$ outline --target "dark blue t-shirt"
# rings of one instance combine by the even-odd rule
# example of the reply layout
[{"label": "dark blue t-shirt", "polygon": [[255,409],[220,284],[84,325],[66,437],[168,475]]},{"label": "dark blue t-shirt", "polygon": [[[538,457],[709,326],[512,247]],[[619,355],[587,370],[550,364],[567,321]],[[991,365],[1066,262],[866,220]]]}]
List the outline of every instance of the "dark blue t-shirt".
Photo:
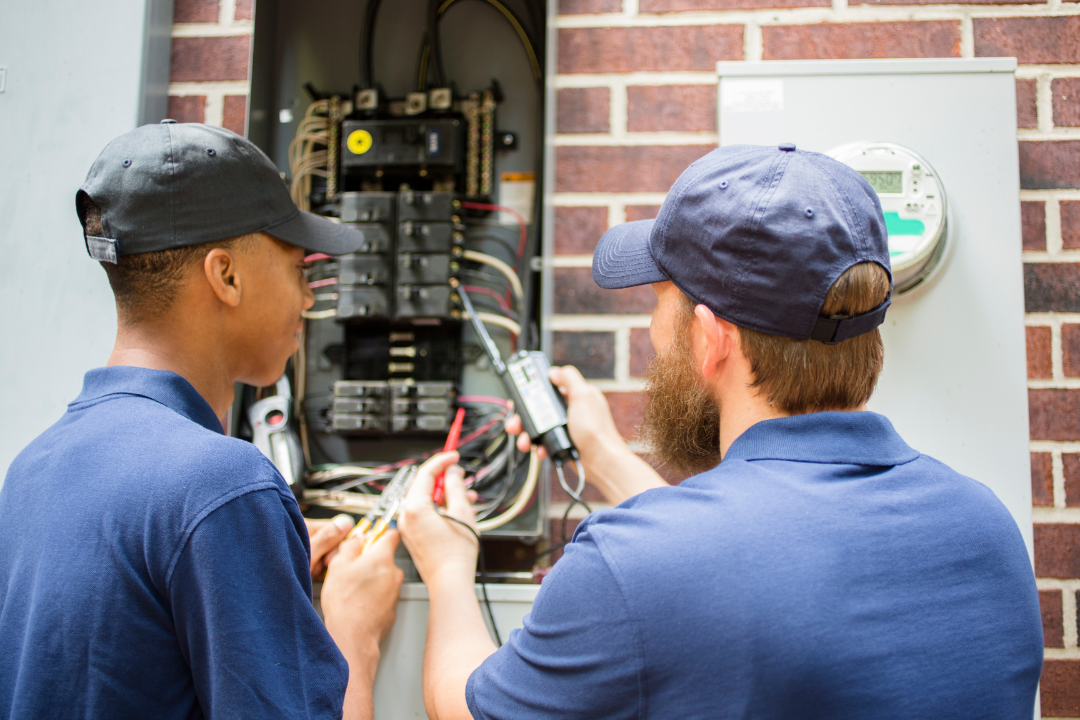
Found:
[{"label": "dark blue t-shirt", "polygon": [[0,717],[164,718],[341,718],[348,666],[312,607],[307,531],[292,493],[272,464],[251,444],[224,436],[211,408],[187,381],[172,372],[115,366],[88,372],[82,393],[61,420],[33,442],[13,461],[0,494]]},{"label": "dark blue t-shirt", "polygon": [[1010,514],[988,488],[907,447],[884,416],[866,412],[813,414],[759,422],[736,440],[719,466],[671,488],[655,489],[588,517],[543,585],[523,626],[469,678],[465,696],[477,720],[545,718],[778,718],[846,720],[873,718],[1031,718],[1041,667],[1043,641],[1037,591],[1022,537]]}]

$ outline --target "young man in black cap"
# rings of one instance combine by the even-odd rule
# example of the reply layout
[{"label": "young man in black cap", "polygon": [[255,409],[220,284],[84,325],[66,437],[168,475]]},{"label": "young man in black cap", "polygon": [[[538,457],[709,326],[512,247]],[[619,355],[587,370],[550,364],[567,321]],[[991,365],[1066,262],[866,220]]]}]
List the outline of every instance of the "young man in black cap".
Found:
[{"label": "young man in black cap", "polygon": [[[436,515],[430,503],[431,476],[455,459],[444,455],[417,478],[399,527],[432,598],[423,684],[429,714],[442,720],[522,718],[1030,718],[1042,660],[1041,621],[1032,569],[1018,527],[989,489],[907,446],[884,417],[865,410],[883,363],[880,326],[891,289],[886,230],[875,192],[855,171],[829,158],[784,144],[778,147],[737,146],[718,149],[691,165],[669,192],[657,219],[614,227],[602,238],[594,255],[593,278],[604,289],[651,284],[658,298],[649,334],[659,354],[652,368],[644,437],[659,458],[694,476],[670,488],[619,438],[602,397],[571,368],[553,370],[552,379],[567,392],[571,430],[589,477],[619,507],[591,514],[543,584],[524,626],[497,650],[486,633],[472,587],[476,547],[468,532]],[[466,522],[471,517],[457,471],[447,474],[448,513]]]},{"label": "young man in black cap", "polygon": [[296,347],[302,312],[314,302],[303,273],[306,250],[342,255],[361,246],[362,234],[295,208],[273,164],[253,144],[223,129],[168,121],[129,132],[106,146],[76,197],[89,254],[103,264],[116,298],[119,331],[107,366],[86,373],[83,391],[60,420],[13,461],[0,495],[0,714],[6,717],[192,718],[203,717],[369,717],[379,639],[392,622],[401,576],[392,559],[398,536],[392,532],[361,556],[358,540],[342,543],[329,566],[322,596],[325,627],[311,605],[311,573],[350,526],[329,523],[311,541],[292,492],[277,470],[252,444],[224,436],[221,422],[232,402],[235,381],[264,387],[278,380]]}]

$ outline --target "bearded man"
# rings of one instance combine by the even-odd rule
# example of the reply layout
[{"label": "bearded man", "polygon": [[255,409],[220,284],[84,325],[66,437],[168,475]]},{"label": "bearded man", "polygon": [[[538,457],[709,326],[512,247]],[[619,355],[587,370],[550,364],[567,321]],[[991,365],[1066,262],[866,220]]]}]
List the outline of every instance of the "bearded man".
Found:
[{"label": "bearded man", "polygon": [[[787,145],[722,147],[694,163],[672,187],[656,220],[622,224],[605,233],[594,256],[593,278],[604,289],[650,284],[658,297],[649,333],[658,355],[652,366],[644,436],[657,458],[693,476],[671,488],[620,439],[602,395],[570,367],[551,372],[569,402],[569,428],[589,478],[617,507],[589,515],[546,580],[525,623],[497,650],[486,632],[473,587],[477,545],[466,530],[436,514],[430,499],[433,476],[454,461],[454,454],[439,456],[426,466],[408,499],[399,529],[431,594],[424,672],[427,713],[438,720],[461,718],[1031,718],[1043,656],[1037,589],[1021,535],[1010,515],[988,488],[907,446],[884,417],[865,410],[884,361],[880,332],[892,289],[886,229],[876,194],[858,173],[832,159]],[[465,523],[472,518],[459,471],[449,468],[447,513]]]}]

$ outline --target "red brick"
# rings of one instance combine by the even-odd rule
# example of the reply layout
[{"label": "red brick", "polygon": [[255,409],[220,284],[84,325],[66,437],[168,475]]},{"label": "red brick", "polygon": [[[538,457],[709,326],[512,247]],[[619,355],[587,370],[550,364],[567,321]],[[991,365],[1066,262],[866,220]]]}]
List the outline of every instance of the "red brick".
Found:
[{"label": "red brick", "polygon": [[1062,590],[1039,590],[1039,597],[1044,636],[1044,646],[1060,648],[1064,646]]},{"label": "red brick", "polygon": [[1069,377],[1080,377],[1080,325],[1074,324],[1063,324],[1061,330],[1063,369],[1064,374]]},{"label": "red brick", "polygon": [[592,278],[591,268],[555,268],[555,313],[622,314],[651,313],[657,298],[648,285],[616,290],[603,290],[596,285]]},{"label": "red brick", "polygon": [[1080,125],[1080,78],[1059,78],[1052,80],[1051,88],[1053,115],[1053,125],[1058,126],[1076,127]]},{"label": "red brick", "polygon": [[608,228],[608,209],[604,207],[555,207],[555,253],[591,254],[594,250],[598,240]]},{"label": "red brick", "polygon": [[203,123],[205,118],[205,110],[206,96],[200,95],[193,96],[169,96],[167,116],[181,123]]},{"label": "red brick", "polygon": [[690,132],[711,132],[716,130],[716,85],[657,85],[628,87],[628,131],[633,132],[681,131]]},{"label": "red brick", "polygon": [[1037,127],[1036,88],[1036,81],[1032,79],[1016,79],[1017,124],[1018,128],[1032,128]]},{"label": "red brick", "polygon": [[610,89],[597,87],[599,88],[569,88],[557,90],[557,133],[610,133]]},{"label": "red brick", "polygon": [[189,37],[173,38],[170,80],[174,82],[195,81],[243,81],[248,79],[250,36],[227,36],[225,37]]},{"label": "red brick", "polygon": [[1040,695],[1041,713],[1043,717],[1080,717],[1080,660],[1068,660],[1044,659],[1040,687]]},{"label": "red brick", "polygon": [[1024,265],[1025,305],[1026,312],[1080,312],[1080,266],[1070,263],[1030,263]]},{"label": "red brick", "polygon": [[[878,5],[922,5],[941,4],[941,0],[856,0],[851,4]],[[1027,4],[1042,3],[1044,0],[950,0],[950,4],[969,5],[990,5],[1013,4]]]},{"label": "red brick", "polygon": [[1033,505],[1042,506],[1053,506],[1053,498],[1052,457],[1050,453],[1030,453],[1031,479]]},{"label": "red brick", "polygon": [[637,438],[639,427],[644,417],[644,411],[647,400],[646,394],[642,392],[607,392],[605,395],[609,404],[617,429],[626,440],[633,440]]},{"label": "red brick", "polygon": [[219,22],[219,0],[174,0],[173,23],[192,23]]},{"label": "red brick", "polygon": [[247,95],[231,95],[224,97],[223,120],[223,127],[240,135],[244,135],[245,131],[247,102]]},{"label": "red brick", "polygon": [[1019,142],[1019,151],[1021,187],[1025,189],[1045,189],[1080,188],[1080,141],[1074,140],[1059,141]]},{"label": "red brick", "polygon": [[1033,327],[1029,326],[1025,328],[1026,336],[1027,362],[1027,378],[1052,378],[1051,343],[1051,329],[1047,327]]},{"label": "red brick", "polygon": [[558,0],[558,13],[562,15],[569,14],[592,14],[622,12],[622,0]]},{"label": "red brick", "polygon": [[1046,251],[1045,201],[1025,201],[1021,203],[1022,227],[1022,250],[1039,251]]},{"label": "red brick", "polygon": [[1029,418],[1030,436],[1032,440],[1054,440],[1069,441],[1080,440],[1080,390],[1060,389],[1029,389]]},{"label": "red brick", "polygon": [[1080,63],[1080,16],[1056,17],[975,18],[973,22],[975,55],[991,57],[1013,56],[1022,64]]},{"label": "red brick", "polygon": [[1080,454],[1072,453],[1063,453],[1062,457],[1063,463],[1064,486],[1065,494],[1065,504],[1068,506],[1080,506]]},{"label": "red brick", "polygon": [[691,163],[714,149],[712,145],[686,145],[664,146],[645,145],[641,146],[561,146],[556,148],[556,192],[667,192],[678,177]]},{"label": "red brick", "polygon": [[712,71],[719,60],[743,60],[743,25],[699,25],[692,26],[635,27],[627,28],[570,28],[558,30],[558,73],[612,73],[638,71]]},{"label": "red brick", "polygon": [[1058,524],[1034,523],[1035,576],[1039,577],[1070,578],[1080,578],[1080,524]]},{"label": "red brick", "polygon": [[254,5],[253,0],[236,0],[235,6],[234,19],[237,20],[254,20]]},{"label": "red brick", "polygon": [[926,21],[922,22],[886,22],[768,26],[762,27],[765,60],[797,59],[913,58],[928,57],[960,57],[960,21]]},{"label": "red brick", "polygon": [[1063,245],[1064,249],[1075,249],[1080,248],[1080,201],[1059,201],[1060,223]]},{"label": "red brick", "polygon": [[655,355],[648,328],[635,328],[630,330],[630,376],[635,377],[642,377],[647,374],[649,363]]},{"label": "red brick", "polygon": [[658,214],[661,206],[657,205],[627,205],[625,208],[626,221],[633,221],[649,219],[654,219]]},{"label": "red brick", "polygon": [[614,332],[567,332],[555,331],[553,335],[553,361],[559,365],[574,365],[586,378],[599,379],[609,379],[614,377],[615,355],[615,347]]},{"label": "red brick", "polygon": [[687,11],[717,11],[745,9],[789,8],[797,7],[828,6],[832,3],[828,0],[639,0],[639,12],[657,13]]}]

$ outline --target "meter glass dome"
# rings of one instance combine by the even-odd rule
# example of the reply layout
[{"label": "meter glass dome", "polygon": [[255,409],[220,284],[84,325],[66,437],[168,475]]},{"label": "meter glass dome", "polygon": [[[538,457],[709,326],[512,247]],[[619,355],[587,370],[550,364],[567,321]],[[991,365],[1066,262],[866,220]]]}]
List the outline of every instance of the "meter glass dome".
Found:
[{"label": "meter glass dome", "polygon": [[894,280],[894,294],[904,294],[927,280],[939,265],[946,247],[947,223],[945,190],[934,170],[927,161],[910,149],[892,143],[880,142],[860,142],[834,149],[828,154],[859,172],[878,194],[888,231],[890,258]]}]

